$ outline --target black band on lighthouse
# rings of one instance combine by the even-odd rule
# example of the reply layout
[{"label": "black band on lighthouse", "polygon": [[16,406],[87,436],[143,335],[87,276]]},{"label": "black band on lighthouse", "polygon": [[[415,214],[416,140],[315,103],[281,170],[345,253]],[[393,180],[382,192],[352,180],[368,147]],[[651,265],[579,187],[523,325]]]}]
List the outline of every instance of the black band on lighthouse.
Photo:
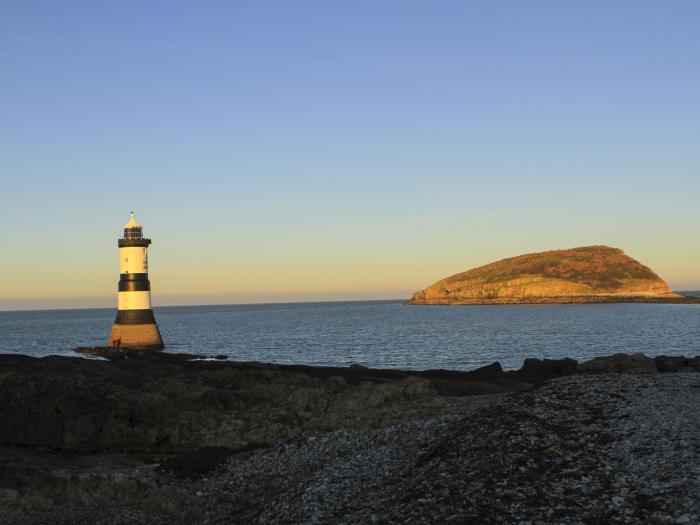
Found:
[{"label": "black band on lighthouse", "polygon": [[125,247],[146,247],[151,244],[151,240],[144,238],[122,238],[118,240],[118,245],[120,248]]},{"label": "black band on lighthouse", "polygon": [[147,279],[146,281],[119,281],[118,286],[118,291],[121,292],[146,291],[150,291],[150,283]]},{"label": "black band on lighthouse", "polygon": [[118,286],[118,292],[139,291],[150,291],[150,284],[147,273],[134,273],[132,274],[121,274]]},{"label": "black band on lighthouse", "polygon": [[116,315],[115,324],[125,325],[134,324],[156,324],[155,318],[151,309],[142,309],[140,310],[118,310]]},{"label": "black band on lighthouse", "polygon": [[121,273],[120,276],[120,281],[141,281],[148,280],[148,273]]}]

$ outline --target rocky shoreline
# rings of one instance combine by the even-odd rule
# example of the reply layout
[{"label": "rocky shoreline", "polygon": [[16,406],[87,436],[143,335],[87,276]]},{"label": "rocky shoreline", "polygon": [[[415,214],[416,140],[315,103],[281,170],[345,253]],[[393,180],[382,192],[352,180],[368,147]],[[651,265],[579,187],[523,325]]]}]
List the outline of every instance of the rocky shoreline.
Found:
[{"label": "rocky shoreline", "polygon": [[503,371],[497,363],[471,372],[378,370],[356,366],[341,368],[230,362],[163,353],[148,353],[107,361],[53,356],[39,359],[17,355],[0,356],[0,523],[406,523],[700,523],[700,359],[619,354],[587,361],[528,359],[518,371]]},{"label": "rocky shoreline", "polygon": [[555,296],[549,297],[541,296],[519,297],[471,298],[450,297],[438,298],[440,297],[422,298],[417,295],[403,303],[409,305],[524,305],[529,304],[533,305],[552,304],[674,304],[700,304],[700,297],[678,294],[668,295],[651,295],[647,296],[639,295],[634,296],[612,295]]}]

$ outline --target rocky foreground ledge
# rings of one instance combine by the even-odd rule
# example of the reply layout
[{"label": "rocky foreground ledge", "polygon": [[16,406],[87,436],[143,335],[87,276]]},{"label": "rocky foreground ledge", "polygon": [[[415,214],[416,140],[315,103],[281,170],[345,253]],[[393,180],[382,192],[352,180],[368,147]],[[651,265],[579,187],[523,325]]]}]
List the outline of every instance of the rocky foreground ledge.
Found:
[{"label": "rocky foreground ledge", "polygon": [[0,523],[425,523],[699,523],[700,515],[700,358],[664,357],[619,354],[582,363],[571,360],[527,360],[519,371],[504,372],[497,363],[472,372],[375,370],[361,367],[331,368],[209,361],[162,353],[109,361],[61,357],[36,358],[0,354]]}]

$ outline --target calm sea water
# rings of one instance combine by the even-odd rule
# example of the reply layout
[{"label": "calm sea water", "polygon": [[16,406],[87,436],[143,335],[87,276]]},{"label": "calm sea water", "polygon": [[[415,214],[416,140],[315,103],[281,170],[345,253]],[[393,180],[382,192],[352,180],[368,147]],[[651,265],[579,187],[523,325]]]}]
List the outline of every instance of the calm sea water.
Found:
[{"label": "calm sea water", "polygon": [[[227,355],[236,360],[345,366],[356,363],[374,367],[471,369],[499,360],[505,368],[518,368],[525,357],[536,357],[585,359],[616,352],[643,352],[649,355],[700,355],[700,305],[646,305],[642,304],[483,306],[406,306],[397,301],[168,307],[154,309],[168,351]],[[37,356],[54,354],[71,355],[74,347],[105,344],[116,312],[111,309],[0,312],[0,353],[21,353]]]}]

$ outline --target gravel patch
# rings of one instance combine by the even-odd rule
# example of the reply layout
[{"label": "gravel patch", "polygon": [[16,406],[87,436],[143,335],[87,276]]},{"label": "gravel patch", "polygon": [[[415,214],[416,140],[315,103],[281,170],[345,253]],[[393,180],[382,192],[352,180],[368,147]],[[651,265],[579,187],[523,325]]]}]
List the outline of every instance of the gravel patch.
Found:
[{"label": "gravel patch", "polygon": [[208,522],[307,523],[580,523],[700,523],[700,375],[695,373],[575,376],[554,380],[536,391],[466,399],[455,414],[381,429],[338,431],[309,436],[247,455],[234,457],[219,476],[192,484],[192,488],[210,499]]}]

